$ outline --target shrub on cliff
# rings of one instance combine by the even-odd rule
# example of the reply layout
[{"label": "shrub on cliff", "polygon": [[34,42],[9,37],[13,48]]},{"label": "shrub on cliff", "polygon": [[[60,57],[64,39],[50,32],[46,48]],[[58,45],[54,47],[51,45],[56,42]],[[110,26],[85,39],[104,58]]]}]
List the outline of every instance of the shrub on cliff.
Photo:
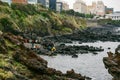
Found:
[{"label": "shrub on cliff", "polygon": [[30,4],[11,4],[11,8],[14,10],[18,10],[23,13],[27,15],[33,15],[39,12],[37,11],[35,6]]},{"label": "shrub on cliff", "polygon": [[14,26],[13,27],[14,23],[11,21],[10,20],[10,19],[6,17],[5,18],[1,18],[0,21],[0,26],[2,31],[5,32],[10,32],[16,34],[17,34],[17,31],[13,28]]},{"label": "shrub on cliff", "polygon": [[0,1],[0,5],[7,6],[9,6],[8,3],[7,3]]},{"label": "shrub on cliff", "polygon": [[[23,32],[30,33],[34,33],[40,36],[44,36],[48,35],[59,34],[71,33],[72,32],[76,29],[80,29],[82,28],[81,26],[85,27],[86,25],[85,20],[84,20],[80,18],[79,18],[64,14],[60,14],[45,8],[43,6],[39,5],[23,4],[12,4],[11,7],[9,6],[0,5],[0,11],[2,15],[0,15],[0,19],[3,21],[0,22],[0,28],[2,31],[4,27],[4,31],[7,32],[8,29],[10,32],[19,33],[17,32],[25,33]],[[4,21],[1,19],[6,18],[6,21]],[[5,25],[5,22],[9,22],[7,23]]]}]

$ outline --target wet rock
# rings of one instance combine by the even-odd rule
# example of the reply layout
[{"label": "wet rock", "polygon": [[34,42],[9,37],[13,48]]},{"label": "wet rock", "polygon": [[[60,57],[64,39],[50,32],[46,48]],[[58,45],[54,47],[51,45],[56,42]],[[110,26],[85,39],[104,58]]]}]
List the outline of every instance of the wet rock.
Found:
[{"label": "wet rock", "polygon": [[92,80],[92,78],[88,77],[84,78],[87,80]]},{"label": "wet rock", "polygon": [[83,50],[78,51],[82,54],[88,54],[89,52],[90,51]]},{"label": "wet rock", "polygon": [[80,80],[85,80],[85,77],[82,77],[81,74],[76,74],[73,69],[71,71],[67,71],[66,76],[68,76],[68,77]]},{"label": "wet rock", "polygon": [[56,54],[66,54],[70,55],[79,54],[85,54],[91,52],[99,52],[104,51],[104,49],[97,47],[89,46],[87,45],[83,46],[85,45],[81,46],[69,46],[63,45],[61,46],[62,45],[55,47],[57,48],[55,52],[53,53]]},{"label": "wet rock", "polygon": [[[120,80],[120,53],[116,51],[116,53],[114,55],[112,52],[108,52],[108,57],[104,57],[103,60],[104,63],[106,68],[107,68],[109,73],[113,76],[113,80]],[[119,45],[117,49],[118,51],[119,49]]]},{"label": "wet rock", "polygon": [[111,49],[109,46],[108,49]]},{"label": "wet rock", "polygon": [[95,54],[95,55],[99,53],[94,52],[93,54]]},{"label": "wet rock", "polygon": [[64,44],[66,43],[61,43],[60,45],[61,47],[66,45]]},{"label": "wet rock", "polygon": [[77,43],[82,44],[82,42],[80,41]]},{"label": "wet rock", "polygon": [[61,71],[58,71],[52,68],[47,68],[46,70],[46,74],[51,75],[57,75],[62,76],[63,75]]},{"label": "wet rock", "polygon": [[78,58],[78,55],[74,54],[73,56],[72,54],[72,58]]},{"label": "wet rock", "polygon": [[120,41],[119,36],[120,38],[120,35],[117,35],[120,33],[115,30],[117,28],[113,26],[101,26],[99,27],[90,27],[85,29],[81,31],[78,31],[72,34],[62,35],[63,36],[58,36],[57,39],[53,37],[52,38],[48,38],[57,42],[68,42],[69,40],[76,41],[85,42],[89,42],[104,41]]},{"label": "wet rock", "polygon": [[118,53],[120,53],[120,45],[118,45],[118,46],[115,50],[116,55]]}]

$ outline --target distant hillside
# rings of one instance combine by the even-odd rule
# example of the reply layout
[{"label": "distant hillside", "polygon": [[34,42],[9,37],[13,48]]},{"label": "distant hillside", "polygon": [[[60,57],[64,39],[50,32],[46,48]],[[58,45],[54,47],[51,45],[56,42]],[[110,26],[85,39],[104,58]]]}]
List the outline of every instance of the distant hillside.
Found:
[{"label": "distant hillside", "polygon": [[80,18],[63,14],[57,13],[45,8],[41,5],[34,5],[26,4],[28,5],[20,4],[12,4],[10,7],[8,4],[0,2],[0,30],[4,32],[11,32],[15,34],[22,33],[29,33],[31,32],[36,34],[37,35],[41,36],[56,35],[72,33],[75,30],[81,29],[85,27],[86,27],[86,21]]}]

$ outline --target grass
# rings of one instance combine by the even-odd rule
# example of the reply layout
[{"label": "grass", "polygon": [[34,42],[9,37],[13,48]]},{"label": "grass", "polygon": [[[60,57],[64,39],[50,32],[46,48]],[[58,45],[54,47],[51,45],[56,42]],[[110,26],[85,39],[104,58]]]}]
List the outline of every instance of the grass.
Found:
[{"label": "grass", "polygon": [[[68,32],[68,31],[69,30],[65,28],[70,28],[69,31],[70,32],[74,31],[74,28],[81,29],[80,25],[81,26],[86,27],[86,25],[85,20],[79,18],[64,14],[57,13],[45,8],[40,5],[37,6],[37,7],[33,5],[26,5],[12,4],[11,7],[7,5],[0,5],[0,20],[4,18],[5,18],[9,21],[8,22],[12,23],[9,27],[8,25],[10,32],[11,32],[15,34],[17,33],[15,32],[23,32],[25,31],[30,32],[30,28],[37,34],[41,36],[56,34],[58,33],[59,30],[63,35],[65,33],[63,32]],[[0,22],[0,30],[3,30],[4,26],[8,26],[2,23],[4,22]],[[64,30],[68,30],[66,31]],[[57,33],[55,33],[56,31]],[[65,24],[67,25],[64,25]],[[70,26],[71,25],[73,26]],[[10,30],[11,29],[13,30]]]},{"label": "grass", "polygon": [[6,71],[2,69],[0,69],[0,79],[5,80],[12,79],[13,80],[15,78],[14,74],[10,71]]}]

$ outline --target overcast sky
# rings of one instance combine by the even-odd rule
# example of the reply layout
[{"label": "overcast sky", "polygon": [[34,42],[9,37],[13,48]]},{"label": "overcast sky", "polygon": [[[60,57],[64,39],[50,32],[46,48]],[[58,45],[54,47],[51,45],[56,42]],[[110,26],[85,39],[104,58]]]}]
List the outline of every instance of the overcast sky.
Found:
[{"label": "overcast sky", "polygon": [[[114,11],[120,11],[120,0],[102,0],[104,2],[105,5],[109,7],[113,7],[114,8]],[[73,3],[77,0],[62,0],[66,2],[68,2],[69,5],[70,5],[70,8],[72,8]],[[98,0],[82,0],[85,1],[87,5],[92,4],[92,1],[98,1]],[[101,1],[99,0],[99,1]]]}]

